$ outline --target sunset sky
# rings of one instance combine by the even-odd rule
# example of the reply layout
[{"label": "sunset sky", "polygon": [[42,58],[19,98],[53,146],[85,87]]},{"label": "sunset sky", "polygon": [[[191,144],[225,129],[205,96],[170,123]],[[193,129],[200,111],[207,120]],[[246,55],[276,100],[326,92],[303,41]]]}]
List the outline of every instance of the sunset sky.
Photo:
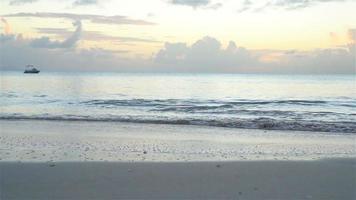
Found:
[{"label": "sunset sky", "polygon": [[26,64],[30,63],[50,71],[89,71],[158,72],[204,72],[241,73],[355,73],[356,7],[356,0],[206,0],[50,0],[0,0],[1,25],[0,30],[0,67],[5,70],[22,69]]}]

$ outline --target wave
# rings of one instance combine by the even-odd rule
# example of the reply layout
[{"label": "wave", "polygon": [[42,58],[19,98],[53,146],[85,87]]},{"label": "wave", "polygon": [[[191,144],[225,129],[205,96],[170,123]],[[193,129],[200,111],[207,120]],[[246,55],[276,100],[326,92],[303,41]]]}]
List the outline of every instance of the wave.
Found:
[{"label": "wave", "polygon": [[[0,113],[0,119],[7,120],[27,119],[34,120],[91,121],[105,121],[162,124],[197,125],[236,128],[278,130],[312,131],[350,133],[356,133],[356,99],[337,99],[326,98],[322,100],[286,99],[261,100],[253,99],[144,99],[138,98],[124,99],[98,99],[94,98],[88,99],[84,97],[77,99],[56,99],[45,95],[41,94],[24,100],[20,102],[12,100],[5,101],[3,113]],[[31,107],[28,112],[27,107]]]},{"label": "wave", "polygon": [[244,105],[255,105],[278,104],[294,104],[307,105],[324,104],[328,103],[327,101],[311,100],[273,100],[269,101],[257,100],[250,100],[244,99],[233,101],[228,101],[206,100],[198,100],[164,99],[125,99],[121,100],[115,99],[107,99],[103,100],[99,99],[94,99],[96,100],[83,101],[80,103],[91,105],[101,105],[124,106],[159,106],[178,105],[185,106],[183,105],[206,104],[222,104],[223,106]]},{"label": "wave", "polygon": [[153,107],[158,111],[164,111],[187,110],[193,109],[198,110],[205,110],[221,108],[229,108],[245,106],[264,106],[268,105],[275,106],[322,106],[328,105],[346,107],[356,107],[356,100],[350,101],[341,101],[333,100],[335,101],[309,100],[300,100],[296,99],[284,100],[254,100],[248,99],[226,100],[208,100],[186,99],[93,99],[95,100],[83,101],[78,103],[91,106],[112,107]]},{"label": "wave", "polygon": [[[158,113],[195,114],[248,115],[264,117],[269,117],[273,116],[286,117],[289,119],[293,117],[304,118],[307,116],[318,117],[324,117],[336,116],[343,120],[351,117],[354,112],[347,108],[354,106],[356,107],[356,101],[332,101],[310,100],[268,100],[270,101],[241,99],[237,100],[210,100],[188,99],[94,99],[96,100],[82,101],[79,102],[80,105],[99,108],[110,108],[108,109],[123,108],[134,109],[138,108],[142,111],[149,113],[150,112]],[[340,108],[343,109],[341,112]]]},{"label": "wave", "polygon": [[347,121],[341,122],[309,121],[303,120],[279,120],[261,117],[252,119],[236,118],[215,119],[187,118],[168,118],[125,116],[111,116],[95,117],[83,115],[64,115],[60,116],[42,115],[37,115],[27,116],[15,114],[14,115],[0,116],[0,120],[38,120],[61,121],[82,121],[113,122],[145,123],[152,124],[161,124],[184,125],[194,125],[205,126],[224,127],[231,128],[252,129],[275,130],[303,131],[322,132],[349,133],[356,133],[356,122],[351,122]]}]

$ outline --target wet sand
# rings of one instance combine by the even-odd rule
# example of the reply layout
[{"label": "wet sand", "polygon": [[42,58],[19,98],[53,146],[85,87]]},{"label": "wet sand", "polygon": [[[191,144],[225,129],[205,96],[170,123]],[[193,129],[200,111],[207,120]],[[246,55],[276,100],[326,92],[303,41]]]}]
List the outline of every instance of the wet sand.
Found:
[{"label": "wet sand", "polygon": [[100,161],[120,162],[141,161],[161,161],[165,162],[172,161],[185,161],[189,162],[202,161],[276,160],[316,160],[326,158],[355,158],[356,152],[356,135],[335,133],[284,131],[273,131],[241,129],[234,129],[214,127],[174,125],[144,124],[103,122],[56,121],[36,120],[24,120],[20,121],[0,120],[1,133],[0,138],[0,161],[44,162],[51,161],[57,162]]},{"label": "wet sand", "polygon": [[249,161],[227,162],[115,162],[61,162],[55,163],[43,162],[37,163],[25,162],[0,162],[1,182],[1,199],[116,199],[340,199],[356,199],[356,159],[325,159],[310,161]]}]

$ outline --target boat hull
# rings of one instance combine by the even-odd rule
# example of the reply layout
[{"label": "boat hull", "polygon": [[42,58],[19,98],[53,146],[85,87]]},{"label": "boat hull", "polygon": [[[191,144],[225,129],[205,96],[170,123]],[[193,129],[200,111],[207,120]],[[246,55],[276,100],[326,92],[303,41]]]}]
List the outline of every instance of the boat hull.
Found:
[{"label": "boat hull", "polygon": [[29,73],[36,74],[40,72],[41,71],[24,71],[24,73]]}]

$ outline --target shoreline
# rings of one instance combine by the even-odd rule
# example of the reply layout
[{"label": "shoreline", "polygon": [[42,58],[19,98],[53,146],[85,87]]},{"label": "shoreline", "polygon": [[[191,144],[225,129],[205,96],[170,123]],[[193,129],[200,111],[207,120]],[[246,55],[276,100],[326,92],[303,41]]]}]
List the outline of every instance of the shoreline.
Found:
[{"label": "shoreline", "polygon": [[0,144],[0,199],[24,200],[31,199],[41,200],[50,199],[70,200],[87,199],[228,199],[321,199],[356,199],[356,176],[355,135],[348,135],[285,131],[266,131],[184,126],[160,125],[149,125],[125,123],[39,122],[30,121],[12,122],[0,120],[1,129]]},{"label": "shoreline", "polygon": [[2,199],[112,199],[346,199],[356,199],[356,193],[354,189],[356,185],[356,159],[325,159],[310,161],[254,161],[210,162],[126,162],[71,162],[45,163],[32,163],[0,162]]},{"label": "shoreline", "polygon": [[[142,120],[132,121],[123,119],[121,120],[117,119],[103,118],[103,119],[67,118],[55,117],[51,118],[45,117],[41,118],[41,117],[37,118],[27,117],[0,117],[0,121],[7,121],[11,122],[16,121],[35,121],[33,122],[39,121],[59,123],[106,123],[111,124],[109,123],[130,124],[142,124],[143,126],[147,125],[170,126],[179,126],[203,128],[212,128],[225,129],[240,130],[263,131],[274,131],[278,132],[283,131],[302,132],[300,133],[306,132],[319,133],[323,134],[350,135],[356,135],[355,129],[351,130],[353,131],[348,130],[344,131],[328,130],[327,131],[320,129],[312,130],[304,129],[306,130],[300,129],[295,129],[291,130],[284,128],[271,128],[273,127],[268,128],[248,127],[231,126],[223,123],[220,125],[215,125],[217,124],[212,125],[201,123],[190,123],[182,121],[176,120],[178,121],[167,121],[166,123],[162,123],[160,120],[154,121],[156,120]],[[266,126],[269,127],[268,123]],[[262,127],[265,125],[261,125]]]},{"label": "shoreline", "polygon": [[0,118],[0,124],[3,123],[10,122],[8,123],[28,122],[41,123],[39,122],[50,123],[57,123],[86,124],[106,124],[110,125],[114,124],[125,125],[131,125],[154,126],[161,126],[184,127],[198,128],[207,129],[212,129],[229,130],[242,131],[251,132],[255,131],[260,132],[274,132],[278,133],[285,132],[302,133],[300,134],[307,133],[311,133],[319,135],[319,134],[324,135],[337,135],[352,136],[356,136],[356,132],[345,132],[325,131],[321,131],[299,130],[277,129],[250,128],[235,127],[223,126],[215,126],[200,124],[182,124],[176,123],[169,124],[171,123],[139,122],[122,121],[108,120],[98,120],[76,119],[48,119],[26,118],[15,118],[11,119],[7,118]]},{"label": "shoreline", "polygon": [[173,125],[142,124],[124,123],[80,122],[26,121],[4,121],[0,120],[0,124],[2,133],[0,139],[0,161],[36,161],[40,162],[53,161],[108,161],[112,162],[121,161],[125,162],[134,161],[226,161],[253,160],[316,160],[324,158],[354,158],[356,154],[356,135],[348,135],[312,132],[249,130],[251,129],[236,129]]}]

